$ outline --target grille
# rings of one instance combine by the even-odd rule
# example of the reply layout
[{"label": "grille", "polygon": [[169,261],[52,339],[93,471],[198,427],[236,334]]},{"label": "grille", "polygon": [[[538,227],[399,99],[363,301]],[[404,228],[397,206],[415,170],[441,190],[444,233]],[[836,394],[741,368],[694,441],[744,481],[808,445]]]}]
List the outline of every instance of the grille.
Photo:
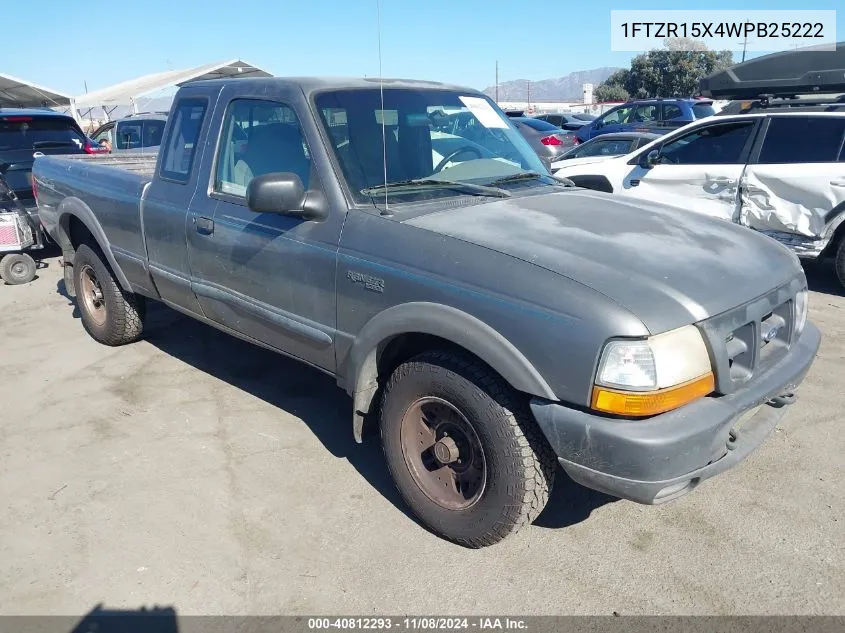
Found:
[{"label": "grille", "polygon": [[786,354],[792,344],[794,325],[794,306],[795,294],[804,286],[800,277],[753,301],[706,320],[699,324],[708,346],[716,377],[716,391],[723,394],[730,393],[749,381],[757,374],[775,363]]}]

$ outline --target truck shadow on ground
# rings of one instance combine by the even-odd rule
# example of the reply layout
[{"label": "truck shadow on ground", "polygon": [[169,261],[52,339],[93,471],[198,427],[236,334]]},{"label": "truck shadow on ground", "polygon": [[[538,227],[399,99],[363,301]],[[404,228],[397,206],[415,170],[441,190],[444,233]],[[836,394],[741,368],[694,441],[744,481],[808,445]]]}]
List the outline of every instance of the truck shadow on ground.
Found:
[{"label": "truck shadow on ground", "polygon": [[[79,620],[67,633],[152,633],[178,633],[179,629],[176,609],[172,607],[160,607],[133,609],[106,609],[100,603]],[[73,616],[68,616],[67,620],[73,620]]]},{"label": "truck shadow on ground", "polygon": [[[144,340],[161,351],[260,399],[302,420],[331,454],[337,458],[346,459],[369,484],[406,515],[413,518],[395,488],[386,466],[374,422],[368,420],[363,444],[357,444],[352,437],[351,399],[338,387],[334,378],[301,363],[243,341],[190,318],[157,302],[149,302]],[[586,520],[596,508],[615,499],[579,486],[570,480],[562,470],[558,469],[555,486],[546,509],[535,522],[538,527],[561,528]],[[67,293],[63,280],[59,280],[56,291],[74,307],[73,317],[79,319],[79,309]]]}]

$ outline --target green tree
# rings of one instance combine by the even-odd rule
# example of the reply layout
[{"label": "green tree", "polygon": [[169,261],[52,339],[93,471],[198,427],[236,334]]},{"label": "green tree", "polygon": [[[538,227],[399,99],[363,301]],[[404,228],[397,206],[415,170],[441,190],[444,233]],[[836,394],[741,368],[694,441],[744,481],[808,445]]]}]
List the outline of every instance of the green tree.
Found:
[{"label": "green tree", "polygon": [[629,99],[629,95],[622,84],[609,84],[605,82],[597,87],[594,94],[596,100],[600,102],[626,101]]},{"label": "green tree", "polygon": [[594,96],[599,102],[612,101],[625,101],[630,97],[625,87],[627,83],[630,71],[626,69],[620,69],[614,73],[598,86],[596,88]]},{"label": "green tree", "polygon": [[663,49],[655,49],[632,58],[630,69],[618,71],[597,87],[596,93],[598,100],[606,100],[599,95],[612,94],[621,94],[619,86],[632,98],[667,97],[689,97],[698,93],[700,79],[712,73],[733,65],[733,54],[729,51],[711,51],[701,42],[687,38],[674,38],[665,40]]}]

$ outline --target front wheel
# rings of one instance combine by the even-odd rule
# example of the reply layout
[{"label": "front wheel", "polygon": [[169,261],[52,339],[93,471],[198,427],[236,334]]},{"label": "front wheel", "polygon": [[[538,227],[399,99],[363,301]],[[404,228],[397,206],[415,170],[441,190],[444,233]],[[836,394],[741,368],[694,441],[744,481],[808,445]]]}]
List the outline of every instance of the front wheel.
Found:
[{"label": "front wheel", "polygon": [[557,465],[554,455],[533,419],[524,400],[500,377],[478,360],[460,353],[428,352],[407,361],[396,369],[385,387],[380,420],[382,442],[389,469],[401,495],[412,511],[426,527],[447,539],[467,547],[479,548],[496,543],[533,521],[546,506]]},{"label": "front wheel", "polygon": [[840,240],[836,251],[835,260],[835,271],[839,281],[842,286],[845,286],[845,235]]},{"label": "front wheel", "polygon": [[90,336],[100,343],[111,346],[116,346],[134,342],[141,337],[145,315],[145,303],[143,297],[123,290],[98,251],[84,243],[77,250],[73,265],[73,286],[83,325]]}]

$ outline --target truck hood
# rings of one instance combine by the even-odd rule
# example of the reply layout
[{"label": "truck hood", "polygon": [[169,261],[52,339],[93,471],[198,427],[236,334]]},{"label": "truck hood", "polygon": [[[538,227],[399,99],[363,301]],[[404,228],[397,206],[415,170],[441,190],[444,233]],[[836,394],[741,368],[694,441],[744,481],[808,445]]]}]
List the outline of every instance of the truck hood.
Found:
[{"label": "truck hood", "polygon": [[598,192],[576,189],[453,208],[411,218],[406,223],[509,255],[557,273],[589,287],[630,310],[654,334],[699,321],[745,303],[794,278],[801,270],[798,260],[791,252],[770,238],[738,225],[659,205],[627,200]]}]

